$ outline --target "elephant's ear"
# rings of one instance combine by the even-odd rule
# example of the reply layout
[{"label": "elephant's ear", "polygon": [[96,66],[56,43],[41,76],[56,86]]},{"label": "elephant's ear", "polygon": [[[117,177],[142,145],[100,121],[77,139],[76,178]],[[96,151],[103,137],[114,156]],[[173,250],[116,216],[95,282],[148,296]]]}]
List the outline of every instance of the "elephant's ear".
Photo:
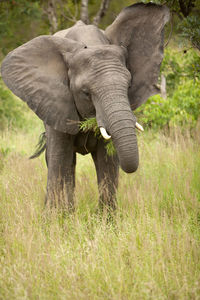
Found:
[{"label": "elephant's ear", "polygon": [[169,20],[169,11],[167,7],[153,4],[146,4],[140,3],[124,8],[114,22],[106,29],[105,34],[112,44],[124,46],[128,52],[128,57],[127,66],[131,73],[132,77],[132,84],[129,90],[129,97],[132,109],[135,109],[148,99],[147,98],[159,92],[159,90],[156,85],[163,56],[164,28],[165,23]]},{"label": "elephant's ear", "polygon": [[65,62],[72,52],[85,46],[68,39],[51,36],[40,36],[19,47],[8,54],[4,60],[1,69],[2,77],[6,84],[12,91],[15,94],[27,103],[30,108],[48,125],[59,131],[75,134],[79,131],[78,122],[79,118],[72,95],[69,89],[67,64]]}]

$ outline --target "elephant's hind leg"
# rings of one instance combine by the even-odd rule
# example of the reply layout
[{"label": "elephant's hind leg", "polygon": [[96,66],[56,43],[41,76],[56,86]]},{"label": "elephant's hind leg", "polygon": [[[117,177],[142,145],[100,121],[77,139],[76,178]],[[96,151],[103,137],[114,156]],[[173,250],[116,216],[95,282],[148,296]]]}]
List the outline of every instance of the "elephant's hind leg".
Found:
[{"label": "elephant's hind leg", "polygon": [[99,200],[100,208],[102,211],[105,207],[108,209],[114,210],[116,207],[116,191],[118,186],[119,164],[118,159],[116,155],[110,156],[108,156],[105,147],[105,143],[102,139],[98,141],[97,150],[92,153],[93,162],[94,161],[97,174],[97,178],[99,191]]},{"label": "elephant's hind leg", "polygon": [[47,190],[46,201],[46,205],[50,207],[58,207],[64,209],[74,209],[73,197],[75,185],[75,172],[76,158],[76,154],[73,149],[74,137],[71,135],[60,132],[55,130],[48,126],[46,126],[47,141],[46,154],[46,158],[48,169]]}]

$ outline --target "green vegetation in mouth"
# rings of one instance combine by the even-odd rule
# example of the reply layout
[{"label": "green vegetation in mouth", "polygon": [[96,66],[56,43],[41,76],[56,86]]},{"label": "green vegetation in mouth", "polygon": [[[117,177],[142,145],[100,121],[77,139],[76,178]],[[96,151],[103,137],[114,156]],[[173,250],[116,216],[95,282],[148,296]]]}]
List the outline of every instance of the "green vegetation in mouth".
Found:
[{"label": "green vegetation in mouth", "polygon": [[89,118],[82,121],[81,120],[80,126],[80,130],[83,132],[93,131],[96,137],[100,137],[101,135],[99,128],[97,124],[97,122],[96,118]]},{"label": "green vegetation in mouth", "polygon": [[[96,118],[89,118],[87,119],[86,119],[80,123],[80,130],[83,132],[93,131],[94,133],[97,138],[102,138],[99,127],[98,127],[97,123]],[[113,144],[112,139],[108,140],[110,141],[105,140],[105,147],[107,151],[108,156],[114,156],[112,155],[116,154],[116,150]]]}]

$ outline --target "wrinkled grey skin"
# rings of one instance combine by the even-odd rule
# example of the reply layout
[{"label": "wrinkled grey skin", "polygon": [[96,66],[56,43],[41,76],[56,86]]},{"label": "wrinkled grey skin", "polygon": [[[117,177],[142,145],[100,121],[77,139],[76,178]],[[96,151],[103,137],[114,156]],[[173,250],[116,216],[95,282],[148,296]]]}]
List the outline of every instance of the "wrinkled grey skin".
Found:
[{"label": "wrinkled grey skin", "polygon": [[[115,208],[115,194],[118,183],[119,164],[126,173],[131,173],[137,171],[139,160],[135,128],[136,118],[131,111],[142,104],[150,96],[158,92],[156,84],[163,55],[163,28],[169,17],[169,13],[166,7],[159,6],[152,4],[136,4],[124,9],[112,24],[104,32],[93,25],[86,25],[79,20],[75,26],[57,33],[53,36],[41,36],[30,41],[8,54],[2,65],[2,77],[9,88],[18,96],[27,103],[32,110],[44,121],[47,139],[46,158],[48,169],[47,194],[47,203],[51,206],[57,205],[73,207],[73,197],[75,181],[76,152],[83,154],[91,153],[96,168],[100,197],[100,203]],[[96,116],[99,127],[104,127],[111,136],[117,152],[113,157],[107,157],[104,139],[96,139],[93,133],[80,133],[79,128],[79,122],[83,119]]]}]

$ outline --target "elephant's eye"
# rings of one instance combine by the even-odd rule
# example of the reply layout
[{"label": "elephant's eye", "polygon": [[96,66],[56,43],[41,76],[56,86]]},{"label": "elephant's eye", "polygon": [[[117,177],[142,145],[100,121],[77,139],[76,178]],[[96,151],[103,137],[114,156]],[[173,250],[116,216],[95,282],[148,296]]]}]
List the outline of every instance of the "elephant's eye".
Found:
[{"label": "elephant's eye", "polygon": [[83,91],[82,89],[82,91],[85,96],[89,97],[90,95],[88,91],[84,89]]}]

